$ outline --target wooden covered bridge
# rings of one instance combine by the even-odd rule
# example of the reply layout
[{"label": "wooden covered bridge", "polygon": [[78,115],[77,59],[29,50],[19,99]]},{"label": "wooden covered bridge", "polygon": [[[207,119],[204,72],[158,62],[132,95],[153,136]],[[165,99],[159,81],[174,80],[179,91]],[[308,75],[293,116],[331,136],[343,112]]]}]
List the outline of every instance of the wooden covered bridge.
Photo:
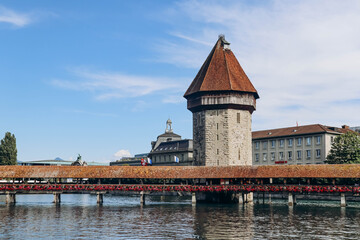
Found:
[{"label": "wooden covered bridge", "polygon": [[103,202],[103,194],[127,191],[140,193],[140,202],[144,203],[146,194],[154,192],[192,192],[193,202],[200,201],[231,202],[243,203],[252,201],[252,193],[276,193],[280,192],[288,194],[289,205],[296,204],[296,195],[303,194],[320,194],[325,193],[339,196],[342,206],[346,206],[346,196],[358,196],[360,192],[360,165],[353,164],[349,165],[298,165],[276,166],[171,166],[148,166],[144,167],[124,166],[0,166],[0,194],[5,194],[8,203],[16,202],[15,194],[48,193],[54,194],[54,202],[59,203],[61,194],[68,193],[97,193],[98,204]]}]

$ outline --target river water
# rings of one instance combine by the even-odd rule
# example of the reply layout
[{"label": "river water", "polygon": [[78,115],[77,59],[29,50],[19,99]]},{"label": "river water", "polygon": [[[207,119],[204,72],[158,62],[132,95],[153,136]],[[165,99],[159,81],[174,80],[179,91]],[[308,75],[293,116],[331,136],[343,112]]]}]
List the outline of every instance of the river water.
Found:
[{"label": "river water", "polygon": [[272,204],[229,205],[207,204],[200,204],[192,205],[189,197],[181,197],[169,196],[161,198],[160,196],[147,197],[145,206],[140,206],[138,196],[118,196],[108,195],[104,196],[104,204],[99,206],[96,203],[96,196],[88,194],[63,194],[60,206],[52,203],[53,195],[17,195],[17,203],[13,205],[7,205],[0,201],[0,239],[360,239],[360,205],[353,204],[346,208],[340,208],[338,202],[300,202],[294,207],[288,207],[285,202],[276,202]]}]

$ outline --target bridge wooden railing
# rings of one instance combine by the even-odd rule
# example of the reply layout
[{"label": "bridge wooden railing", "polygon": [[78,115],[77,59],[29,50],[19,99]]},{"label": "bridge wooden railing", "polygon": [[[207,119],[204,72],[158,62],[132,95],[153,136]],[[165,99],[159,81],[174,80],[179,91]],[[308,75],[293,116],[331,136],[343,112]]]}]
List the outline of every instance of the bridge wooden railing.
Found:
[{"label": "bridge wooden railing", "polygon": [[145,184],[0,184],[0,193],[12,192],[21,193],[53,193],[57,192],[66,193],[91,192],[143,192],[141,191],[150,192],[242,192],[246,193],[253,192],[263,192],[274,193],[279,192],[300,193],[352,193],[358,195],[360,192],[360,186],[324,185],[258,185],[253,184],[237,185],[167,185]]}]

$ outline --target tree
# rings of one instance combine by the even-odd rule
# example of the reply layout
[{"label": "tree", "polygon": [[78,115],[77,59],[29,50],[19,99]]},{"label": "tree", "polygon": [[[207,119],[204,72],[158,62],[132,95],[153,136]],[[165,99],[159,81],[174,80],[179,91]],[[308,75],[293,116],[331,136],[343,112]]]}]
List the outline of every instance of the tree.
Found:
[{"label": "tree", "polygon": [[14,135],[9,132],[6,132],[4,139],[1,140],[0,147],[0,165],[16,165],[17,163],[17,156],[16,139]]},{"label": "tree", "polygon": [[359,164],[360,162],[360,137],[357,133],[349,131],[335,138],[330,151],[327,157],[326,163],[333,164],[350,164],[355,163]]}]

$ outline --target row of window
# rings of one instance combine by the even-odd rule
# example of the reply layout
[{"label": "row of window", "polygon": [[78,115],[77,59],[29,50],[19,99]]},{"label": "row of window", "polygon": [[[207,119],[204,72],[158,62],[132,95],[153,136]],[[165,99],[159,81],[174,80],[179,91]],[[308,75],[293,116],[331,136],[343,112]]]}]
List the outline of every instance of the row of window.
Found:
[{"label": "row of window", "polygon": [[[174,155],[161,155],[159,156],[153,156],[153,159],[152,159],[154,163],[157,162],[173,162],[174,160]],[[180,161],[184,161],[184,154],[182,154],[181,153],[179,161],[180,159]]]},{"label": "row of window", "polygon": [[[288,151],[287,154],[286,159],[285,159],[284,154],[284,152],[278,152],[278,160],[288,160],[293,160],[293,151]],[[297,151],[296,152],[296,159],[298,160],[302,160],[302,157],[303,151],[299,150]],[[305,150],[305,158],[307,159],[311,159],[311,150]],[[271,152],[269,157],[271,161],[275,161],[276,160],[276,156],[275,152]],[[320,158],[321,156],[321,150],[316,148],[315,153],[316,158]],[[268,159],[268,155],[267,153],[263,153],[262,155],[262,159],[263,161],[267,161]],[[258,162],[260,157],[259,153],[256,153],[255,156],[255,161]]]},{"label": "row of window", "polygon": [[[277,140],[269,140],[271,149],[276,147],[276,142],[278,142],[278,146],[280,147],[284,147],[285,145],[285,139],[281,139]],[[295,139],[297,147],[298,146],[302,146],[303,142],[303,138],[301,137]],[[292,138],[286,139],[287,141],[287,145],[288,147],[292,147],[294,143],[294,139]],[[307,146],[311,145],[312,141],[312,137],[305,137],[305,143]],[[262,143],[261,141],[262,147],[262,149],[266,150],[267,148],[268,150],[268,141],[263,141]],[[321,143],[321,136],[316,136],[315,139],[317,145],[320,145]],[[255,149],[259,149],[260,147],[260,141],[256,141],[255,144]]]},{"label": "row of window", "polygon": [[162,148],[158,149],[158,147],[155,151],[169,150],[168,149],[170,150],[174,149],[175,150],[178,148],[174,147],[168,147],[170,148],[166,147],[164,148]]}]

